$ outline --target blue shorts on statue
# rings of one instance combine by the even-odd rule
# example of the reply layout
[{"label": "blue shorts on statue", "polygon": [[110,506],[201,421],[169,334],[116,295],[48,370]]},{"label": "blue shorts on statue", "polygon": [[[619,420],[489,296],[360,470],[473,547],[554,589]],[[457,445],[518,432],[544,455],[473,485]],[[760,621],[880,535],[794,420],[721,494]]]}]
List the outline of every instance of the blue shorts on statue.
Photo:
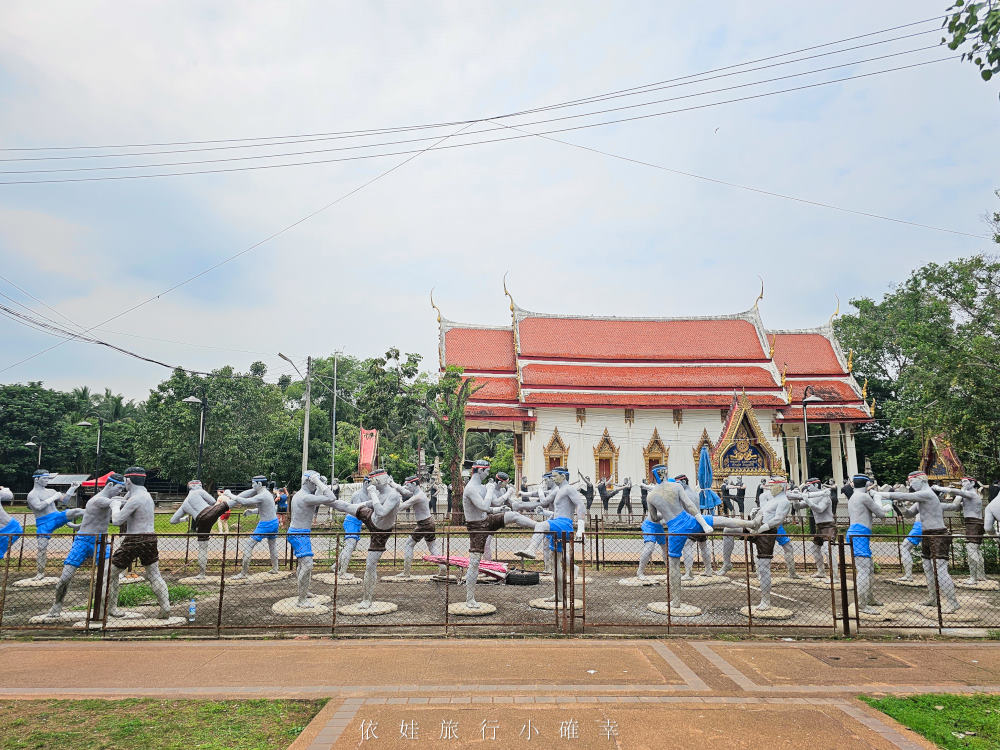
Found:
[{"label": "blue shorts on statue", "polygon": [[[85,563],[93,560],[95,556],[95,552],[98,540],[98,535],[86,535],[76,534],[70,551],[63,564],[75,567],[79,567]],[[109,559],[111,555],[110,545],[105,544],[105,559]]]},{"label": "blue shorts on statue", "polygon": [[360,540],[360,535],[363,525],[362,520],[350,515],[344,517],[343,528],[348,539]]},{"label": "blue shorts on statue", "polygon": [[311,529],[303,529],[289,528],[287,532],[287,539],[293,553],[296,558],[300,558],[314,555],[311,544]]},{"label": "blue shorts on statue", "polygon": [[664,532],[664,528],[662,524],[647,519],[642,522],[641,527],[643,534],[643,542],[647,543],[651,542],[660,545],[666,544],[666,538]]},{"label": "blue shorts on statue", "polygon": [[0,560],[6,556],[8,550],[12,548],[14,544],[20,537],[23,531],[21,524],[16,519],[12,518],[3,528],[0,528]]},{"label": "blue shorts on statue", "polygon": [[574,531],[573,522],[572,518],[562,517],[554,517],[548,520],[549,528],[548,536],[550,549],[558,551],[562,549],[562,542],[567,540],[572,536]]},{"label": "blue shorts on statue", "polygon": [[[674,558],[680,558],[689,534],[705,533],[696,517],[686,512],[683,512],[667,523],[667,532],[671,534],[668,541],[668,556]],[[705,516],[704,519],[708,525],[714,527],[713,516]]]},{"label": "blue shorts on statue", "polygon": [[63,511],[56,511],[40,517],[36,517],[35,523],[37,536],[50,537],[56,529],[68,523],[67,513]]},{"label": "blue shorts on statue", "polygon": [[860,524],[852,524],[848,529],[844,539],[852,544],[852,548],[854,557],[865,558],[871,558],[870,540],[870,536],[872,532],[870,528]]},{"label": "blue shorts on statue", "polygon": [[918,521],[914,525],[905,540],[913,546],[917,546],[921,544],[922,528],[922,522]]},{"label": "blue shorts on statue", "polygon": [[251,538],[255,543],[265,539],[274,539],[279,529],[279,520],[276,518],[269,521],[259,521],[254,530]]},{"label": "blue shorts on statue", "polygon": [[790,538],[787,534],[782,524],[778,526],[776,530],[776,543],[783,547],[790,542]]}]

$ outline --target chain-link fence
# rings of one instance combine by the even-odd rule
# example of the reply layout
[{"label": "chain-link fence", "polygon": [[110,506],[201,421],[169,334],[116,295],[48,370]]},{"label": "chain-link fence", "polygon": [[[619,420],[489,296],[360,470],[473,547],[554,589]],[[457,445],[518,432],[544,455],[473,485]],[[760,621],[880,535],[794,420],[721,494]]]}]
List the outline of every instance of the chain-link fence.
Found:
[{"label": "chain-link fence", "polygon": [[[842,531],[831,540],[807,534],[750,535],[713,533],[704,538],[593,526],[581,540],[539,538],[526,529],[501,529],[487,539],[472,602],[465,584],[471,545],[467,528],[441,522],[433,539],[414,528],[399,528],[383,540],[365,530],[353,537],[341,531],[315,530],[305,541],[293,533],[256,538],[248,522],[200,541],[195,534],[159,534],[154,542],[119,534],[95,538],[60,532],[46,539],[29,532],[13,542],[0,565],[0,633],[7,636],[34,631],[66,636],[88,631],[110,635],[163,633],[213,636],[239,633],[426,634],[431,632],[509,634],[563,633],[784,632],[864,634],[883,630],[944,632],[953,628],[1000,628],[1000,562],[996,538],[926,536],[886,533],[846,540]],[[307,598],[301,570],[312,559]],[[366,601],[366,572],[375,587]],[[168,611],[160,606],[165,591]]]}]

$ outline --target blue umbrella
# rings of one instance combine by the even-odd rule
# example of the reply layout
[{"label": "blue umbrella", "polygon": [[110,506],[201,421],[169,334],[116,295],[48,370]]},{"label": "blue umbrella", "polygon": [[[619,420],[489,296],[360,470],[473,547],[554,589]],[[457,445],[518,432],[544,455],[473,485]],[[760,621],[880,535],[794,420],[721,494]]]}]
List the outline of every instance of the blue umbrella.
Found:
[{"label": "blue umbrella", "polygon": [[721,504],[721,500],[717,494],[711,489],[713,481],[713,474],[709,452],[707,446],[702,446],[699,459],[698,474],[698,482],[701,489],[700,496],[700,510],[709,512]]}]

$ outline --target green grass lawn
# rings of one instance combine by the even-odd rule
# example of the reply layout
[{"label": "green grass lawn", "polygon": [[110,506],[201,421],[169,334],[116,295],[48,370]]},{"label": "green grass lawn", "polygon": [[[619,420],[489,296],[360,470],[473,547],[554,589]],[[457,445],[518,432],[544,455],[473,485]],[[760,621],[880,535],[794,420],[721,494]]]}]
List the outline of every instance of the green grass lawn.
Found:
[{"label": "green grass lawn", "polygon": [[1000,695],[955,695],[929,694],[903,698],[891,697],[880,698],[860,697],[867,703],[946,750],[994,750],[1000,746]]},{"label": "green grass lawn", "polygon": [[244,700],[222,701],[129,699],[125,700],[30,700],[0,701],[0,750],[71,748],[75,750],[110,750],[142,748],[148,750],[284,750],[325,704],[326,700]]}]

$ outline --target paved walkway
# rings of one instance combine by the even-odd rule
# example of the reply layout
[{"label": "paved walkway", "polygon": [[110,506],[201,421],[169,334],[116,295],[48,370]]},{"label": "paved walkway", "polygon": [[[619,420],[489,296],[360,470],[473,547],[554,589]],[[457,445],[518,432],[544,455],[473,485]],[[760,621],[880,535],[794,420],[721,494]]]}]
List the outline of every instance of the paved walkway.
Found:
[{"label": "paved walkway", "polygon": [[0,643],[0,698],[81,697],[328,697],[332,699],[292,747],[296,750],[360,747],[460,747],[498,743],[498,747],[658,748],[686,748],[719,742],[725,748],[928,748],[933,746],[856,700],[858,693],[1000,692],[1000,643],[745,642],[626,640],[437,640],[349,640]]}]

